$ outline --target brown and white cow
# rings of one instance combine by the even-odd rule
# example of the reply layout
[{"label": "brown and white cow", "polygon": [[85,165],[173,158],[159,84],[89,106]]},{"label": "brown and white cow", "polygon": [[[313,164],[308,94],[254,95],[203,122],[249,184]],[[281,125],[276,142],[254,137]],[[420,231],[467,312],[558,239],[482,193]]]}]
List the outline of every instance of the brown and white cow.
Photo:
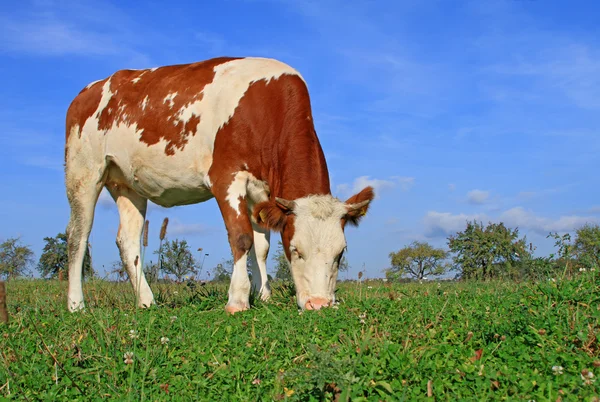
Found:
[{"label": "brown and white cow", "polygon": [[357,225],[375,195],[369,186],[343,203],[331,195],[327,165],[314,128],[308,91],[304,80],[296,70],[277,60],[261,58],[216,58],[201,62],[142,70],[120,70],[107,78],[90,84],[78,94],[69,107],[66,119],[66,185],[71,214],[68,230],[69,264],[68,308],[73,312],[84,307],[81,282],[82,264],[99,194],[105,186],[116,202],[121,217],[116,243],[141,307],[155,302],[139,263],[140,241],[148,200],[165,207],[202,202],[214,197],[222,213],[235,262],[230,285],[226,310],[231,313],[248,309],[251,286],[245,267],[249,253],[253,263],[253,285],[265,300],[270,296],[266,267],[270,230],[280,231],[297,290],[297,303],[301,308],[316,309],[333,303],[339,262],[346,245],[343,227],[348,223]]}]

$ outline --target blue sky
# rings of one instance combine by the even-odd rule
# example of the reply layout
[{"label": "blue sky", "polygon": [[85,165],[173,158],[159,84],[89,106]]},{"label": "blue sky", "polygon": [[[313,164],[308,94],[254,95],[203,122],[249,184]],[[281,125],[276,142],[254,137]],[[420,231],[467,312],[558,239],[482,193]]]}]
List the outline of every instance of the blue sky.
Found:
[{"label": "blue sky", "polygon": [[[64,186],[63,168],[65,112],[72,99],[85,85],[123,68],[142,68],[197,61],[220,55],[273,57],[288,63],[301,72],[309,85],[316,127],[328,161],[333,194],[343,199],[368,184],[376,186],[378,196],[360,227],[347,229],[350,278],[365,266],[368,277],[380,276],[389,263],[388,254],[417,239],[445,248],[447,235],[463,229],[467,219],[501,222],[518,229],[537,246],[537,255],[552,253],[554,244],[545,236],[551,231],[570,232],[586,222],[600,223],[600,27],[597,23],[600,5],[592,1],[491,0],[487,1],[292,1],[228,0],[216,2],[128,2],[39,0],[0,3],[0,167],[4,184],[0,199],[0,240],[17,235],[40,256],[44,238],[65,230],[69,213]],[[203,270],[207,271],[229,255],[226,233],[215,201],[197,205],[165,209],[152,205],[149,210],[151,248],[155,250],[161,221],[166,215],[171,220],[169,238],[186,238],[194,249],[201,247],[208,253]],[[119,257],[115,241],[119,216],[111,199],[103,194],[97,207],[92,236],[94,265],[101,272]]]}]

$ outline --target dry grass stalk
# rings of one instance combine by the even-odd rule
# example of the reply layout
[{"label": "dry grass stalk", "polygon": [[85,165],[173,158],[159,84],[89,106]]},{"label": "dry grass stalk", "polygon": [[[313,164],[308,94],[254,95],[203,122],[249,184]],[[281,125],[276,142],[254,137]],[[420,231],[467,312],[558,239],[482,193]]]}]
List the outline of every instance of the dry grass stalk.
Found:
[{"label": "dry grass stalk", "polygon": [[144,225],[143,232],[143,246],[146,247],[148,246],[148,238],[149,224],[149,220],[146,220]]},{"label": "dry grass stalk", "polygon": [[160,240],[163,241],[166,235],[168,223],[169,221],[168,217],[165,217],[162,224],[160,232]]},{"label": "dry grass stalk", "polygon": [[0,282],[0,322],[3,322],[8,323],[8,313],[6,303],[6,291],[5,284],[4,282]]}]

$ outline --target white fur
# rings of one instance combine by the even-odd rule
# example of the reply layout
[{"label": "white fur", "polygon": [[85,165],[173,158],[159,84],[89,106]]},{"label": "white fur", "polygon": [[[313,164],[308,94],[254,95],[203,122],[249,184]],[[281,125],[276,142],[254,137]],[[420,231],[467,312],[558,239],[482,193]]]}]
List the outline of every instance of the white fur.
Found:
[{"label": "white fur", "polygon": [[168,94],[163,100],[163,103],[165,103],[169,102],[169,108],[173,108],[174,104],[174,99],[177,95],[178,93],[176,92]]},{"label": "white fur", "polygon": [[227,306],[240,310],[244,310],[249,308],[249,293],[251,287],[246,267],[248,254],[247,251],[234,265],[228,292],[228,301]]},{"label": "white fur", "polygon": [[103,80],[97,80],[95,81],[94,81],[88,84],[85,88],[88,89],[95,85],[97,83]]},{"label": "white fur", "polygon": [[303,308],[308,300],[312,298],[324,298],[333,303],[335,299],[335,287],[338,271],[338,265],[336,258],[344,250],[346,243],[340,220],[347,211],[346,204],[330,195],[307,196],[296,200],[293,212],[296,216],[294,235],[290,242],[290,248],[292,252],[291,265],[291,271],[295,281],[297,293],[297,302]]},{"label": "white fur", "polygon": [[[98,119],[108,104],[110,100],[114,94],[111,92],[110,85],[110,79],[108,79],[103,86],[102,91],[102,97],[100,101],[99,105],[95,114],[96,119]],[[90,117],[86,123],[91,119]],[[84,126],[85,128],[85,123]]]},{"label": "white fur", "polygon": [[141,107],[142,111],[144,111],[147,105],[149,100],[149,96],[147,94],[146,96],[141,103]]},{"label": "white fur", "polygon": [[268,281],[267,270],[267,260],[270,243],[270,232],[253,223],[254,234],[253,234],[254,244],[250,252],[252,271],[252,287],[257,291],[258,291],[262,300],[270,299],[271,291]]},{"label": "white fur", "polygon": [[238,171],[235,175],[233,180],[227,190],[227,194],[226,199],[231,207],[236,212],[239,217],[240,213],[240,209],[239,206],[240,202],[240,198],[245,198],[247,191],[247,186],[249,179],[255,179],[253,175],[248,172],[244,171]]}]

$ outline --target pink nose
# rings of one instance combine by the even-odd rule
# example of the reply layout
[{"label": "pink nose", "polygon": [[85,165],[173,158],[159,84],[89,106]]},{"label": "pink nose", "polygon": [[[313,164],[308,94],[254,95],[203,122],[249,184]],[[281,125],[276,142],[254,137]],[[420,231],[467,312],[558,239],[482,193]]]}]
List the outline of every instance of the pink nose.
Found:
[{"label": "pink nose", "polygon": [[324,298],[310,298],[305,304],[305,308],[308,310],[318,310],[322,308],[323,307],[330,306],[331,302],[328,300]]}]

